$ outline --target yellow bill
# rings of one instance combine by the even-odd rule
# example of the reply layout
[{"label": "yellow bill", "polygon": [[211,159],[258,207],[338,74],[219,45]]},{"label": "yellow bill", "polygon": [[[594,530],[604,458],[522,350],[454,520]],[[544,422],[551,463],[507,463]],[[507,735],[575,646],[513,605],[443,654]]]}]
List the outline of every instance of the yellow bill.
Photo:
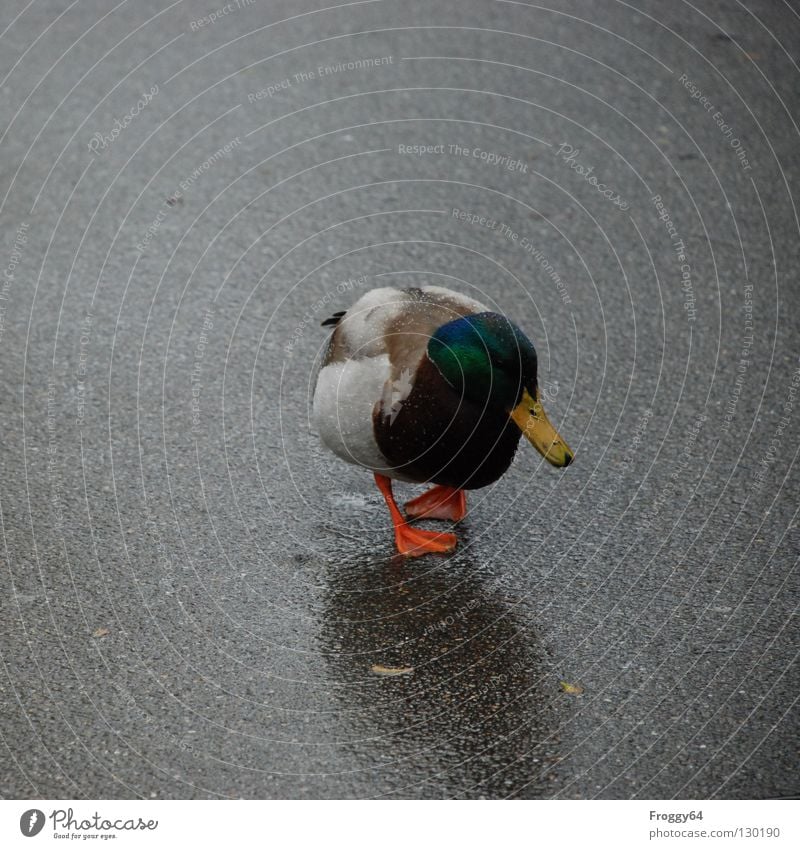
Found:
[{"label": "yellow bill", "polygon": [[525,389],[521,402],[513,410],[510,415],[512,419],[524,435],[546,460],[556,467],[567,467],[573,459],[574,454],[550,422],[537,395],[535,401]]}]

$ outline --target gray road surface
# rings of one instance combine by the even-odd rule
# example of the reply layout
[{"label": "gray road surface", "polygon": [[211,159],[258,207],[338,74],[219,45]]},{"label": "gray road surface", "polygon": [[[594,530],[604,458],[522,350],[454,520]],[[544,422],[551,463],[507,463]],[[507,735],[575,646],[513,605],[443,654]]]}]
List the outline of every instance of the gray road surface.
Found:
[{"label": "gray road surface", "polygon": [[[4,797],[323,797],[526,798],[779,797],[797,794],[798,421],[798,73],[800,17],[787,3],[528,2],[368,0],[325,7],[310,2],[8,2],[0,10],[0,372],[2,584],[0,588],[0,793]],[[387,514],[369,475],[322,451],[308,417],[314,367],[326,337],[318,322],[375,285],[444,284],[490,301],[525,327],[537,345],[551,416],[578,454],[573,466],[560,473],[527,448],[498,484],[472,494],[457,553],[397,563]],[[375,674],[374,665],[414,670],[396,677]]]}]

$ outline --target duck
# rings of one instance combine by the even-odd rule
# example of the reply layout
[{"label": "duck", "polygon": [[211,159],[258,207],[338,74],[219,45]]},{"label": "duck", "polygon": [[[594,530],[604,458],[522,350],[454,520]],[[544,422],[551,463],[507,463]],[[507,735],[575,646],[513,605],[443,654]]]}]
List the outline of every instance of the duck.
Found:
[{"label": "duck", "polygon": [[[533,344],[513,321],[470,297],[440,286],[427,285],[407,288],[381,287],[366,292],[348,308],[321,322],[332,331],[320,364],[313,397],[312,420],[322,442],[336,457],[370,471],[390,513],[398,555],[409,557],[454,551],[458,543],[455,533],[422,529],[411,523],[418,518],[461,522],[467,514],[466,492],[493,484],[508,470],[523,435],[553,467],[567,467],[575,455],[551,423],[544,410],[537,380],[537,355]],[[393,495],[393,481],[430,485],[425,492],[405,503],[402,513]]]}]

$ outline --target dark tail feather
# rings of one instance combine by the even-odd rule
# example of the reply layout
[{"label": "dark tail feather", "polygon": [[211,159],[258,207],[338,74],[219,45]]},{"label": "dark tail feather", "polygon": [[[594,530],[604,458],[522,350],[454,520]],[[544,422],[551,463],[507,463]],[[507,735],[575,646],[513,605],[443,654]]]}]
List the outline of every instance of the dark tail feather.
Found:
[{"label": "dark tail feather", "polygon": [[346,313],[346,311],[340,311],[335,313],[330,317],[325,320],[321,324],[321,326],[333,326],[337,325],[342,318]]}]

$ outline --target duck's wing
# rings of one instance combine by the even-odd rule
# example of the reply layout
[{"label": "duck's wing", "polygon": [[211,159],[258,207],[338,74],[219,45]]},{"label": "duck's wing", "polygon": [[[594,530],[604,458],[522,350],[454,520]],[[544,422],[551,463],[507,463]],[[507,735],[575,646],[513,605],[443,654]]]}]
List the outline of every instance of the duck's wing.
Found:
[{"label": "duck's wing", "polygon": [[352,359],[388,356],[394,380],[404,371],[408,370],[413,373],[424,355],[430,338],[441,325],[463,316],[487,311],[487,307],[475,300],[442,287],[425,286],[400,289],[389,287],[374,289],[364,295],[342,315],[338,314],[324,364]]}]

